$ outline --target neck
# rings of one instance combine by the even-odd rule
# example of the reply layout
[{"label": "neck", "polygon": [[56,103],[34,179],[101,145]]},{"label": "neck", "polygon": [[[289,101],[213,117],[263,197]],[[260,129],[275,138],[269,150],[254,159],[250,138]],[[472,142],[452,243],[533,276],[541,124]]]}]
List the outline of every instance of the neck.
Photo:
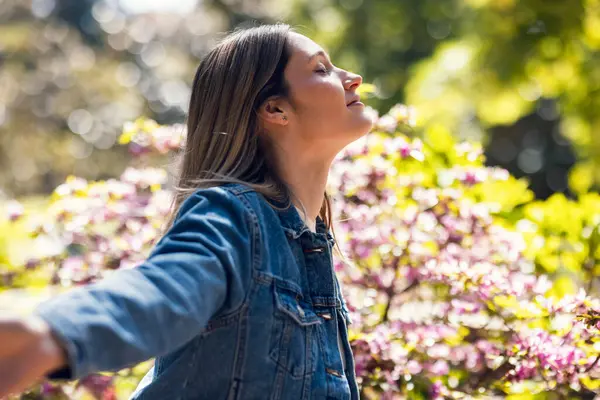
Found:
[{"label": "neck", "polygon": [[[313,163],[307,160],[298,160],[298,156],[294,154],[286,159],[294,161],[286,163],[279,163],[279,172],[297,198],[292,200],[305,224],[314,232],[316,231],[316,219],[321,209],[324,198],[330,164],[330,162]],[[302,212],[302,205],[298,203],[298,199],[303,204],[306,211],[306,218]]]},{"label": "neck", "polygon": [[[316,232],[316,219],[321,209],[324,197],[325,187],[326,189],[327,175],[323,178],[306,181],[304,179],[294,182],[287,181],[291,189],[296,194],[297,200],[294,198],[294,205],[297,209],[301,217],[312,232]],[[295,204],[299,200],[303,204],[307,215],[303,215],[302,204]]]}]

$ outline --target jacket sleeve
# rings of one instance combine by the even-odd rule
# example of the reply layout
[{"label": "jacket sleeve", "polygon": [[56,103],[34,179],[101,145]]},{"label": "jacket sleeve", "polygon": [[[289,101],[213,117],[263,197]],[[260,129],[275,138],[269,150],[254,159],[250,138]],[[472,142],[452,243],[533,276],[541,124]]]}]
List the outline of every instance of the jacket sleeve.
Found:
[{"label": "jacket sleeve", "polygon": [[73,289],[41,304],[33,312],[46,321],[67,352],[68,367],[48,374],[49,379],[78,379],[97,371],[114,371],[175,350],[199,334],[211,317],[223,307],[233,307],[242,305],[251,275],[252,255],[252,225],[249,210],[241,200],[224,189],[215,187],[198,190],[183,202],[173,225],[154,247],[149,256],[141,265],[131,269],[119,270],[93,284]]}]

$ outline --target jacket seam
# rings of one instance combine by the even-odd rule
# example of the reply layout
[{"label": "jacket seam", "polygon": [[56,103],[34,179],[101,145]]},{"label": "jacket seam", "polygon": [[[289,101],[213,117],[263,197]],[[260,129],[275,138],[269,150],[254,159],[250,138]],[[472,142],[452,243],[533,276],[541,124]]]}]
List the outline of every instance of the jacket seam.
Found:
[{"label": "jacket seam", "polygon": [[244,298],[240,304],[222,317],[232,316],[241,312],[244,307],[248,305],[253,284],[253,277],[260,264],[260,246],[262,242],[258,221],[258,217],[254,211],[246,198],[243,194],[251,191],[251,189],[245,190],[241,192],[234,192],[227,187],[223,187],[224,190],[233,195],[244,204],[245,213],[245,218],[251,227],[251,239],[252,246],[251,250],[252,264],[251,270],[247,282],[247,290],[245,291]]}]

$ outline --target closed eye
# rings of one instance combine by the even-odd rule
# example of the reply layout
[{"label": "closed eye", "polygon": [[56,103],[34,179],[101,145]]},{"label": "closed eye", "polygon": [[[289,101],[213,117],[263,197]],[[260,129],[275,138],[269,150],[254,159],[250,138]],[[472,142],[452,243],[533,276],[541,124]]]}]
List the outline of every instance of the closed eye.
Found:
[{"label": "closed eye", "polygon": [[323,73],[325,74],[329,74],[331,71],[332,70],[328,70],[324,67],[321,68],[315,71],[316,72],[323,74]]}]

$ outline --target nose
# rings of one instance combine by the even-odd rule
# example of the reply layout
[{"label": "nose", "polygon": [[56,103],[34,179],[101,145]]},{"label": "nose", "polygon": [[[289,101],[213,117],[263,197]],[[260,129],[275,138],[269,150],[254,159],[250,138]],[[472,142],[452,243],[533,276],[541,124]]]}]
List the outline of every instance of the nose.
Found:
[{"label": "nose", "polygon": [[344,84],[346,90],[347,90],[355,89],[362,84],[362,76],[358,74],[350,73],[348,73],[348,77],[345,79]]}]

